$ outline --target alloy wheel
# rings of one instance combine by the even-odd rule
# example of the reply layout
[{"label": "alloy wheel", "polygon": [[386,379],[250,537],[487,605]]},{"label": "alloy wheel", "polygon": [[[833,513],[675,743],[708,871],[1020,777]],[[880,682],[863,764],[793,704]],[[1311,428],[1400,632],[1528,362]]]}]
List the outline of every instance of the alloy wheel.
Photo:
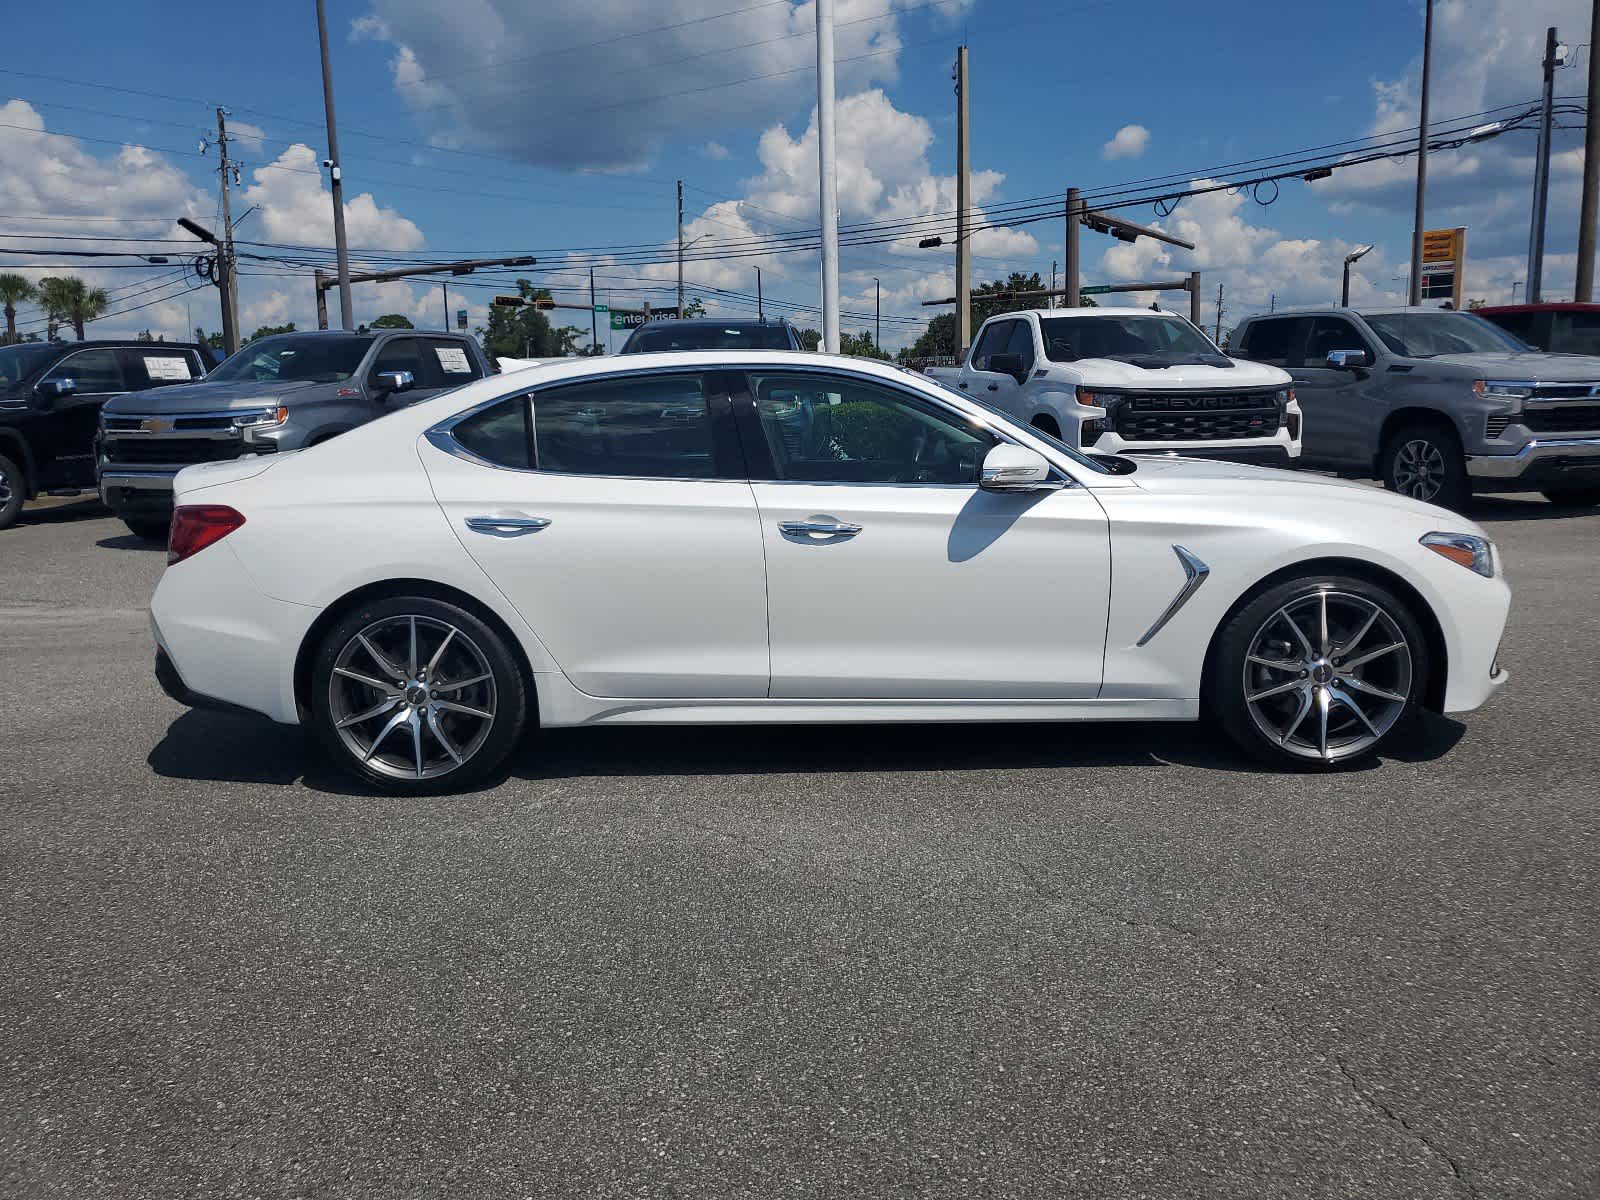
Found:
[{"label": "alloy wheel", "polygon": [[328,684],[329,711],[339,739],[358,762],[379,773],[401,780],[432,780],[459,769],[479,751],[495,723],[497,698],[489,660],[467,633],[448,622],[428,616],[395,615],[371,623],[348,640],[336,658]]},{"label": "alloy wheel", "polygon": [[1347,592],[1322,590],[1297,598],[1271,614],[1253,636],[1244,664],[1244,696],[1255,727],[1279,748],[1298,757],[1333,762],[1358,756],[1375,746],[1403,715],[1410,698],[1413,668],[1413,652],[1399,623],[1373,599]]},{"label": "alloy wheel", "polygon": [[0,460],[0,509],[4,509],[11,504],[14,494],[12,481],[9,472],[3,464],[4,460]]},{"label": "alloy wheel", "polygon": [[1393,471],[1396,492],[1424,501],[1432,501],[1440,492],[1445,483],[1446,469],[1444,454],[1439,446],[1424,438],[1412,438],[1402,444],[1396,455]]}]

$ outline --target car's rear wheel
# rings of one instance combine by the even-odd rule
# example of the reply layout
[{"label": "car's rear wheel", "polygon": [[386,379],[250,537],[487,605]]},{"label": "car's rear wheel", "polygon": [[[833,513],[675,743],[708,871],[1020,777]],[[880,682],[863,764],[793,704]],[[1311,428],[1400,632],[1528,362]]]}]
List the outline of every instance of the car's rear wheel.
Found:
[{"label": "car's rear wheel", "polygon": [[1251,754],[1281,766],[1334,767],[1373,756],[1403,730],[1422,705],[1430,668],[1426,638],[1412,610],[1390,590],[1366,579],[1335,575],[1310,575],[1274,586],[1244,605],[1222,628],[1209,661],[1206,695],[1209,707],[1232,738]]},{"label": "car's rear wheel", "polygon": [[1380,463],[1383,482],[1389,490],[1426,502],[1454,509],[1465,505],[1471,493],[1462,447],[1454,431],[1441,421],[1410,423],[1394,431],[1385,441]]},{"label": "car's rear wheel", "polygon": [[124,523],[136,537],[165,544],[168,539],[170,522],[151,518],[141,518],[137,519],[124,519]]},{"label": "car's rear wheel", "polygon": [[362,605],[334,625],[323,638],[314,660],[312,678],[312,728],[336,762],[371,784],[388,791],[412,795],[461,790],[477,784],[499,767],[521,737],[527,720],[528,691],[519,663],[503,634],[464,608],[429,597],[397,596]]},{"label": "car's rear wheel", "polygon": [[1555,489],[1547,490],[1542,493],[1546,499],[1555,504],[1579,507],[1592,507],[1600,505],[1600,488],[1573,488],[1569,489]]},{"label": "car's rear wheel", "polygon": [[0,529],[5,529],[15,523],[22,507],[26,493],[26,483],[20,468],[10,457],[0,456]]}]

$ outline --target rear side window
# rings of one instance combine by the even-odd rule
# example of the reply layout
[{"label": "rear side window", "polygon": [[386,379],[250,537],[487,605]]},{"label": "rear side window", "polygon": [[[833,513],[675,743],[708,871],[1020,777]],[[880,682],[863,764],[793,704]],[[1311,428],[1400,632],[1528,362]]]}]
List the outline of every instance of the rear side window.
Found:
[{"label": "rear side window", "polygon": [[[1556,352],[1589,355],[1600,355],[1600,313],[1589,311],[1556,311],[1553,316],[1549,349]],[[1528,340],[1524,335],[1513,330],[1518,336]]]},{"label": "rear side window", "polygon": [[1239,355],[1246,359],[1277,366],[1300,365],[1302,349],[1309,326],[1309,318],[1280,318],[1255,321],[1247,328],[1239,344]]},{"label": "rear side window", "polygon": [[537,393],[532,400],[536,465],[539,470],[574,474],[666,478],[712,478],[716,476],[712,427],[704,376],[696,373],[677,373],[589,383]]},{"label": "rear side window", "polygon": [[152,348],[122,351],[127,386],[131,390],[140,390],[172,384],[196,381],[204,374],[193,351],[178,349]]},{"label": "rear side window", "polygon": [[493,405],[457,423],[451,432],[454,439],[473,454],[497,466],[526,470],[533,468],[533,460],[528,397],[518,396]]},{"label": "rear side window", "polygon": [[[1504,313],[1480,314],[1520,340],[1531,345],[1535,344],[1535,319],[1538,314],[1530,311]],[[1558,347],[1545,347],[1553,350]]]},{"label": "rear side window", "polygon": [[453,387],[482,377],[482,372],[476,359],[464,343],[454,339],[435,338],[426,340],[425,371],[430,372],[434,381],[425,385],[432,387]]}]

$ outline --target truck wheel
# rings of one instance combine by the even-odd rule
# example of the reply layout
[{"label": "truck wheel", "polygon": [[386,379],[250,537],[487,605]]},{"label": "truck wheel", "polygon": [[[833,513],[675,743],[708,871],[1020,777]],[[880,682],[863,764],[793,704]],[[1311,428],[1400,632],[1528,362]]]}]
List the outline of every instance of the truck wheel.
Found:
[{"label": "truck wheel", "polygon": [[1462,447],[1454,431],[1442,423],[1417,422],[1402,426],[1391,433],[1385,442],[1380,459],[1382,479],[1389,490],[1426,502],[1453,509],[1463,507],[1471,493]]},{"label": "truck wheel", "polygon": [[1547,500],[1555,504],[1578,507],[1592,507],[1600,505],[1600,488],[1574,488],[1570,489],[1555,489],[1547,490],[1542,493]]},{"label": "truck wheel", "polygon": [[20,467],[9,458],[0,455],[0,529],[5,529],[14,524],[20,512],[26,492],[25,481]]},{"label": "truck wheel", "polygon": [[134,536],[146,540],[155,541],[165,545],[168,539],[169,522],[148,518],[131,519],[125,517],[124,522]]}]

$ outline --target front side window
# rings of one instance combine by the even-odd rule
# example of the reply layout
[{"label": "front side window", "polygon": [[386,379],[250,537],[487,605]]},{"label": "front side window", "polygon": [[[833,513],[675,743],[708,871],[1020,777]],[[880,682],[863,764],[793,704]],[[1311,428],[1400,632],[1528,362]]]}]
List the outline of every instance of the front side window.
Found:
[{"label": "front side window", "polygon": [[1339,317],[1318,317],[1313,320],[1304,355],[1304,366],[1310,368],[1325,367],[1328,353],[1343,350],[1369,350],[1366,340],[1347,319]]},{"label": "front side window", "polygon": [[1004,352],[1011,333],[1012,321],[997,321],[988,325],[983,329],[978,342],[971,355],[971,366],[973,370],[984,371],[989,370],[989,359],[995,353]]},{"label": "front side window", "polygon": [[1025,319],[1012,322],[1012,331],[1005,348],[1006,353],[1017,355],[1022,360],[1022,369],[1025,374],[1032,372],[1035,361],[1034,343],[1031,325]]},{"label": "front side window", "polygon": [[409,372],[413,378],[414,385],[419,388],[438,386],[435,380],[437,373],[429,373],[423,359],[420,339],[407,337],[389,339],[380,349],[368,376],[369,386],[376,386],[379,375],[386,372]]},{"label": "front side window", "polygon": [[1463,312],[1428,311],[1363,315],[1363,319],[1393,353],[1406,357],[1430,357],[1456,354],[1521,352],[1527,349],[1512,336],[1485,319]]},{"label": "front side window", "polygon": [[276,334],[252,342],[230,357],[207,378],[212,381],[247,381],[262,382],[285,381],[335,382],[348,378],[357,371],[373,340],[369,335],[319,334]]},{"label": "front side window", "polygon": [[1309,330],[1309,318],[1279,318],[1258,320],[1250,324],[1240,342],[1240,356],[1251,361],[1282,367],[1300,364],[1302,348]]},{"label": "front side window", "polygon": [[43,382],[70,379],[74,381],[76,394],[95,394],[125,391],[123,374],[117,351],[112,348],[96,348],[70,354],[57,363],[44,377]]},{"label": "front side window", "polygon": [[688,479],[717,477],[705,378],[697,373],[676,373],[585,383],[536,393],[533,400],[535,463],[538,470],[575,474]]},{"label": "front side window", "polygon": [[10,387],[19,383],[40,366],[42,362],[57,352],[57,347],[49,344],[27,344],[0,348],[0,388]]},{"label": "front side window", "polygon": [[889,387],[839,376],[786,373],[751,376],[751,391],[777,478],[783,481],[975,485],[979,480],[983,458],[998,439],[986,430],[919,398]]}]

